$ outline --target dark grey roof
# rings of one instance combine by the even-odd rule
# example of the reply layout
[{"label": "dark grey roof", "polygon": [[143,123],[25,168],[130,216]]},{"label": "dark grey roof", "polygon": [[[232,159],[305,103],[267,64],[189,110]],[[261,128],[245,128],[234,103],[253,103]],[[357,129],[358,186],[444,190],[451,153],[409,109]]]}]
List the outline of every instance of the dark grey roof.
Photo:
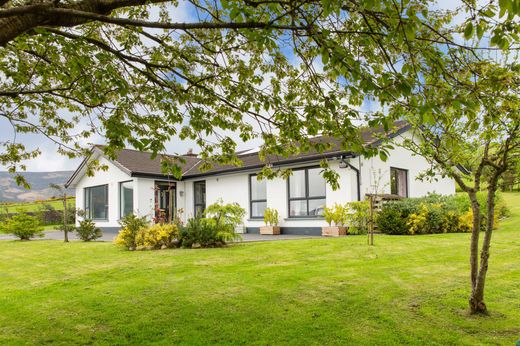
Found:
[{"label": "dark grey roof", "polygon": [[[239,167],[231,165],[216,166],[209,170],[203,171],[199,170],[200,165],[196,165],[189,173],[185,175],[186,178],[244,170],[248,170],[262,167],[268,163],[274,166],[309,161],[317,161],[326,158],[343,155],[349,155],[353,156],[356,154],[342,149],[342,141],[336,138],[323,136],[317,136],[310,140],[316,142],[328,143],[332,144],[331,148],[320,153],[314,150],[303,152],[291,157],[283,157],[275,155],[267,155],[266,160],[262,161],[257,152],[236,155],[243,164]],[[367,127],[360,130],[362,140],[366,146],[377,145],[381,142],[381,136],[386,134],[382,127],[374,128]],[[400,134],[410,128],[407,122],[403,121],[396,121],[386,136],[391,138]]]},{"label": "dark grey roof", "polygon": [[195,156],[189,156],[157,155],[153,160],[151,153],[128,149],[118,151],[115,161],[120,165],[127,169],[132,175],[163,175],[161,164],[162,160],[171,160],[181,167],[183,175],[188,173],[188,172],[201,161]]},{"label": "dark grey roof", "polygon": [[[239,167],[231,165],[216,166],[206,171],[202,171],[198,168],[203,161],[195,156],[187,155],[176,156],[172,155],[158,155],[152,160],[152,153],[128,149],[124,149],[117,152],[114,163],[131,175],[136,176],[167,177],[162,171],[161,161],[164,159],[172,160],[182,168],[183,178],[191,178],[244,170],[250,170],[260,168],[269,163],[274,166],[302,162],[307,162],[318,161],[324,158],[328,158],[336,156],[355,156],[355,153],[349,152],[342,148],[342,141],[336,138],[320,136],[311,139],[310,141],[328,143],[332,144],[330,148],[323,152],[317,152],[313,150],[307,152],[303,152],[291,157],[283,157],[275,155],[268,155],[265,161],[262,161],[257,152],[241,151],[236,153],[242,163]],[[404,121],[396,121],[390,131],[386,132],[382,127],[374,128],[364,128],[360,130],[361,137],[366,146],[377,145],[381,142],[381,136],[394,137],[410,128],[408,124]],[[82,167],[83,162],[66,184],[69,186]],[[95,146],[101,151],[103,146]]]}]

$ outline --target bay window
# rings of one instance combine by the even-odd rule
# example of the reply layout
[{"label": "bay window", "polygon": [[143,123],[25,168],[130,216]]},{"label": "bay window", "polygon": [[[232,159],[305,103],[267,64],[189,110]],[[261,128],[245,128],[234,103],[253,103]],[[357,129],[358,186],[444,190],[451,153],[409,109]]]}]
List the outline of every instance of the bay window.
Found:
[{"label": "bay window", "polygon": [[120,197],[120,216],[121,218],[133,213],[133,181],[127,181],[119,183]]},{"label": "bay window", "polygon": [[85,216],[87,219],[98,220],[108,220],[108,185],[99,185],[101,186],[88,187],[84,189],[85,197],[84,203],[85,209]]}]

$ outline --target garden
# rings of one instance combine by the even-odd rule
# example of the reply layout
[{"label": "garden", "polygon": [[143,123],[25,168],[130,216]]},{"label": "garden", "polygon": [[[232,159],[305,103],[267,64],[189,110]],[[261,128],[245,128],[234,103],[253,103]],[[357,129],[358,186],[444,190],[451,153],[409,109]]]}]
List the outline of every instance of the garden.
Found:
[{"label": "garden", "polygon": [[193,345],[222,344],[322,344],[391,345],[395,344],[426,345],[514,345],[520,337],[519,281],[520,194],[503,193],[502,197],[510,209],[510,216],[500,222],[495,233],[486,295],[490,310],[489,316],[470,315],[467,308],[469,233],[447,233],[405,237],[377,235],[374,247],[367,247],[365,237],[318,238],[256,243],[237,243],[224,248],[209,248],[194,250],[182,248],[157,251],[127,251],[108,242],[0,241],[0,269],[2,284],[0,299],[0,345],[34,344],[188,344]]}]

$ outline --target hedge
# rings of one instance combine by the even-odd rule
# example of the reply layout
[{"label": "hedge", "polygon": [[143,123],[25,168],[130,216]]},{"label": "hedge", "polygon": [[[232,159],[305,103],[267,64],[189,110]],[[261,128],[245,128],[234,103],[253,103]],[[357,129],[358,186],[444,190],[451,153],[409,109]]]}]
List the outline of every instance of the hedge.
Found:
[{"label": "hedge", "polygon": [[[409,198],[385,203],[381,211],[377,216],[376,223],[379,231],[386,234],[392,234],[403,235],[466,232],[471,231],[473,214],[471,210],[471,205],[468,197],[464,194],[459,194],[451,196],[444,196],[435,194],[431,194],[427,196],[419,198]],[[497,194],[496,201],[495,226],[499,219],[508,216],[509,211],[501,196]],[[482,192],[477,195],[483,216],[482,227],[484,227],[487,216],[486,208],[487,202],[486,203],[487,194]]]}]

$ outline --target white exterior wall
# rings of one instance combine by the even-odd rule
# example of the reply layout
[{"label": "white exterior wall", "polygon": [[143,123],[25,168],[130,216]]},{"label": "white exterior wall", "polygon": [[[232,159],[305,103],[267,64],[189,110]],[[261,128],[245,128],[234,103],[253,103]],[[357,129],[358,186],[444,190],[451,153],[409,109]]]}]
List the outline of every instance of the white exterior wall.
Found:
[{"label": "white exterior wall", "polygon": [[99,227],[119,227],[118,221],[119,219],[119,183],[122,182],[132,180],[134,181],[134,206],[135,208],[136,190],[136,182],[131,176],[121,170],[108,160],[101,156],[99,159],[100,165],[108,165],[108,170],[104,171],[102,170],[96,171],[94,176],[90,177],[85,175],[79,180],[75,187],[76,189],[76,208],[83,210],[85,209],[84,200],[84,188],[102,185],[108,185],[108,221],[96,220],[96,225]]},{"label": "white exterior wall", "polygon": [[154,194],[155,180],[153,179],[137,177],[134,177],[134,194],[133,198],[134,202],[134,213],[140,217],[147,216],[148,220],[151,220],[154,215],[154,210],[155,198]]},{"label": "white exterior wall", "polygon": [[408,197],[420,197],[432,193],[447,195],[455,194],[455,181],[450,178],[443,178],[439,175],[435,177],[438,181],[432,181],[426,180],[422,181],[415,179],[418,175],[428,169],[430,166],[426,160],[422,157],[414,154],[410,151],[398,145],[407,137],[411,139],[411,134],[407,133],[395,138],[394,142],[395,144],[394,149],[389,152],[389,157],[385,163],[378,156],[371,158],[352,159],[351,164],[359,168],[359,161],[361,161],[361,185],[362,199],[366,193],[374,193],[377,185],[377,193],[390,193],[390,168],[393,167],[408,170]]},{"label": "white exterior wall", "polygon": [[[243,223],[247,227],[259,227],[265,224],[262,220],[254,219],[250,219],[249,186],[249,176],[258,172],[248,172],[246,173],[239,173],[217,176],[209,176],[202,179],[192,180],[183,182],[187,202],[185,208],[184,219],[192,217],[194,205],[193,194],[193,181],[206,180],[206,205],[210,205],[217,202],[220,198],[225,203],[237,203],[246,210],[246,216]],[[266,187],[267,207],[278,210],[280,218],[280,227],[316,227],[327,226],[324,220],[312,218],[288,218],[288,211],[287,180],[279,178],[267,181]],[[327,184],[326,193],[326,203],[328,207],[336,203],[344,203],[357,200],[357,188],[355,171],[348,168],[340,169],[337,161],[330,162],[330,166],[340,174],[340,189],[333,191],[331,187]],[[292,167],[293,168],[302,168],[306,166],[316,166],[315,162],[313,165],[305,164]]]}]

